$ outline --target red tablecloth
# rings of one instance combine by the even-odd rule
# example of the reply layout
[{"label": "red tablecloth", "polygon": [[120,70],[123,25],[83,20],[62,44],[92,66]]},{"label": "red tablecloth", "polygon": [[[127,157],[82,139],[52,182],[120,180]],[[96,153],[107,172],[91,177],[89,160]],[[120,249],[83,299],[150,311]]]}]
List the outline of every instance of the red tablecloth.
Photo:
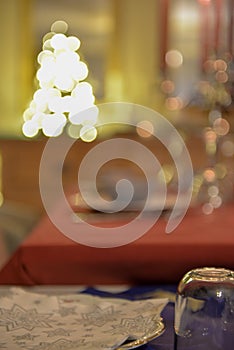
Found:
[{"label": "red tablecloth", "polygon": [[0,272],[0,284],[18,284],[22,285],[45,284],[83,284],[87,285],[104,284],[117,284],[170,283],[177,282],[189,269],[200,266],[219,266],[234,269],[234,205],[227,205],[214,211],[212,215],[202,215],[200,211],[192,209],[188,212],[182,222],[172,234],[165,234],[165,219],[161,218],[144,236],[130,244],[114,248],[94,248],[82,245],[71,240],[63,235],[51,222],[47,217],[43,218],[32,232],[15,253],[11,259]]}]

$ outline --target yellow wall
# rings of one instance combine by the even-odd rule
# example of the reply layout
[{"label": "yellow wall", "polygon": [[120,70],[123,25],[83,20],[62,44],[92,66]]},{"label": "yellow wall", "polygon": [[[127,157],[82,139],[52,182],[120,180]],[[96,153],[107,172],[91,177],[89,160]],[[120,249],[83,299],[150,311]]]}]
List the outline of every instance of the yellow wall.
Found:
[{"label": "yellow wall", "polygon": [[0,32],[1,38],[0,43],[0,53],[1,53],[0,68],[0,136],[21,136],[22,113],[31,96],[33,75],[32,74],[34,63],[32,57],[32,34],[30,22],[31,18],[30,11],[32,4],[32,0],[9,0],[5,1],[0,1]]},{"label": "yellow wall", "polygon": [[153,0],[137,0],[115,0],[114,14],[115,20],[115,30],[109,60],[109,65],[106,77],[106,98],[110,100],[121,100],[141,104],[150,107],[155,107],[161,104],[161,96],[158,92],[159,64],[159,10],[160,2]]}]

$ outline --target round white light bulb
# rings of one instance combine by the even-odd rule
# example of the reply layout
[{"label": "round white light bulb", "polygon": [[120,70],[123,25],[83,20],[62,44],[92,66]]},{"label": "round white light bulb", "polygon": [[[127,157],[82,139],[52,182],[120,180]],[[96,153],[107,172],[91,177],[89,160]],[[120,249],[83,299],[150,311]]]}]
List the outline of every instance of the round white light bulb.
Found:
[{"label": "round white light bulb", "polygon": [[79,49],[80,45],[81,44],[79,39],[77,37],[73,36],[69,36],[67,39],[67,44],[69,49],[73,51],[75,51]]},{"label": "round white light bulb", "polygon": [[80,131],[80,137],[83,141],[87,142],[91,142],[95,140],[97,136],[97,129],[95,127],[91,126],[83,126]]},{"label": "round white light bulb", "polygon": [[52,114],[45,116],[45,117],[42,122],[42,130],[45,135],[49,137],[55,137],[60,135],[63,131],[64,126],[66,123],[66,117],[62,114]]},{"label": "round white light bulb", "polygon": [[67,45],[67,38],[64,34],[60,33],[59,33],[57,34],[56,34],[50,39],[52,48],[54,48],[56,50],[66,49]]},{"label": "round white light bulb", "polygon": [[30,120],[26,121],[23,125],[22,130],[23,134],[27,137],[32,137],[36,136],[38,132],[38,128],[37,123],[33,122],[35,121]]}]

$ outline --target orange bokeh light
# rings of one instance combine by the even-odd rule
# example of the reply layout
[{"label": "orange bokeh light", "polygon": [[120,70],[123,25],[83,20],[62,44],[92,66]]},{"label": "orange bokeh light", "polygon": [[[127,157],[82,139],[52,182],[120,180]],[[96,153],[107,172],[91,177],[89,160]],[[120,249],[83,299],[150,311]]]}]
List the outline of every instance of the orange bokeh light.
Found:
[{"label": "orange bokeh light", "polygon": [[213,182],[215,180],[216,176],[215,171],[212,169],[206,169],[203,174],[204,179],[208,182]]}]

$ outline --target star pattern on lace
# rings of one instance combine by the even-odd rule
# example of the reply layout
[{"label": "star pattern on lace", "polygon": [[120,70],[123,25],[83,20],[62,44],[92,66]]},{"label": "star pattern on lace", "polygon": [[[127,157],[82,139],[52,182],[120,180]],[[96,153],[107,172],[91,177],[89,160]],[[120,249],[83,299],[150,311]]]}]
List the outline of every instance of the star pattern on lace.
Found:
[{"label": "star pattern on lace", "polygon": [[116,320],[116,316],[115,315],[120,312],[117,312],[115,311],[113,306],[109,306],[105,308],[100,308],[99,306],[95,306],[97,307],[91,312],[82,314],[82,319],[83,321],[87,321],[89,325],[94,325],[100,327],[101,327],[110,321]]},{"label": "star pattern on lace", "polygon": [[30,333],[26,333],[22,335],[18,335],[14,336],[13,334],[13,338],[15,341],[26,340],[35,340],[33,339],[39,336],[35,336]]},{"label": "star pattern on lace", "polygon": [[32,348],[32,350],[76,350],[80,348],[78,347],[84,344],[84,340],[72,341],[64,339],[60,339],[53,342],[42,342]]},{"label": "star pattern on lace", "polygon": [[61,328],[59,328],[49,331],[45,331],[43,332],[47,334],[47,337],[64,336],[70,336],[70,334],[71,332],[65,329]]},{"label": "star pattern on lace", "polygon": [[161,310],[163,304],[158,304],[156,307],[153,303],[149,302],[141,302],[138,307],[135,308],[135,312],[136,311],[140,314],[145,313],[143,312],[148,312],[148,311],[153,309],[155,310],[155,314],[159,314]]},{"label": "star pattern on lace", "polygon": [[75,309],[77,308],[73,307],[70,308],[66,307],[60,307],[59,312],[59,314],[63,317],[71,315],[75,315],[76,313]]},{"label": "star pattern on lace", "polygon": [[27,310],[16,304],[14,304],[11,309],[0,308],[0,326],[5,326],[7,331],[11,331],[21,329],[25,329],[31,332],[35,327],[47,328],[51,327],[48,322],[48,320],[51,316],[51,314],[46,314],[38,313],[36,309],[29,309]]},{"label": "star pattern on lace", "polygon": [[154,316],[145,317],[141,315],[137,316],[139,317],[129,318],[123,318],[118,325],[112,325],[112,330],[108,330],[108,332],[110,332],[113,334],[118,334],[118,333],[126,335],[133,335],[139,333],[143,333],[148,332],[155,329],[155,323]]}]

